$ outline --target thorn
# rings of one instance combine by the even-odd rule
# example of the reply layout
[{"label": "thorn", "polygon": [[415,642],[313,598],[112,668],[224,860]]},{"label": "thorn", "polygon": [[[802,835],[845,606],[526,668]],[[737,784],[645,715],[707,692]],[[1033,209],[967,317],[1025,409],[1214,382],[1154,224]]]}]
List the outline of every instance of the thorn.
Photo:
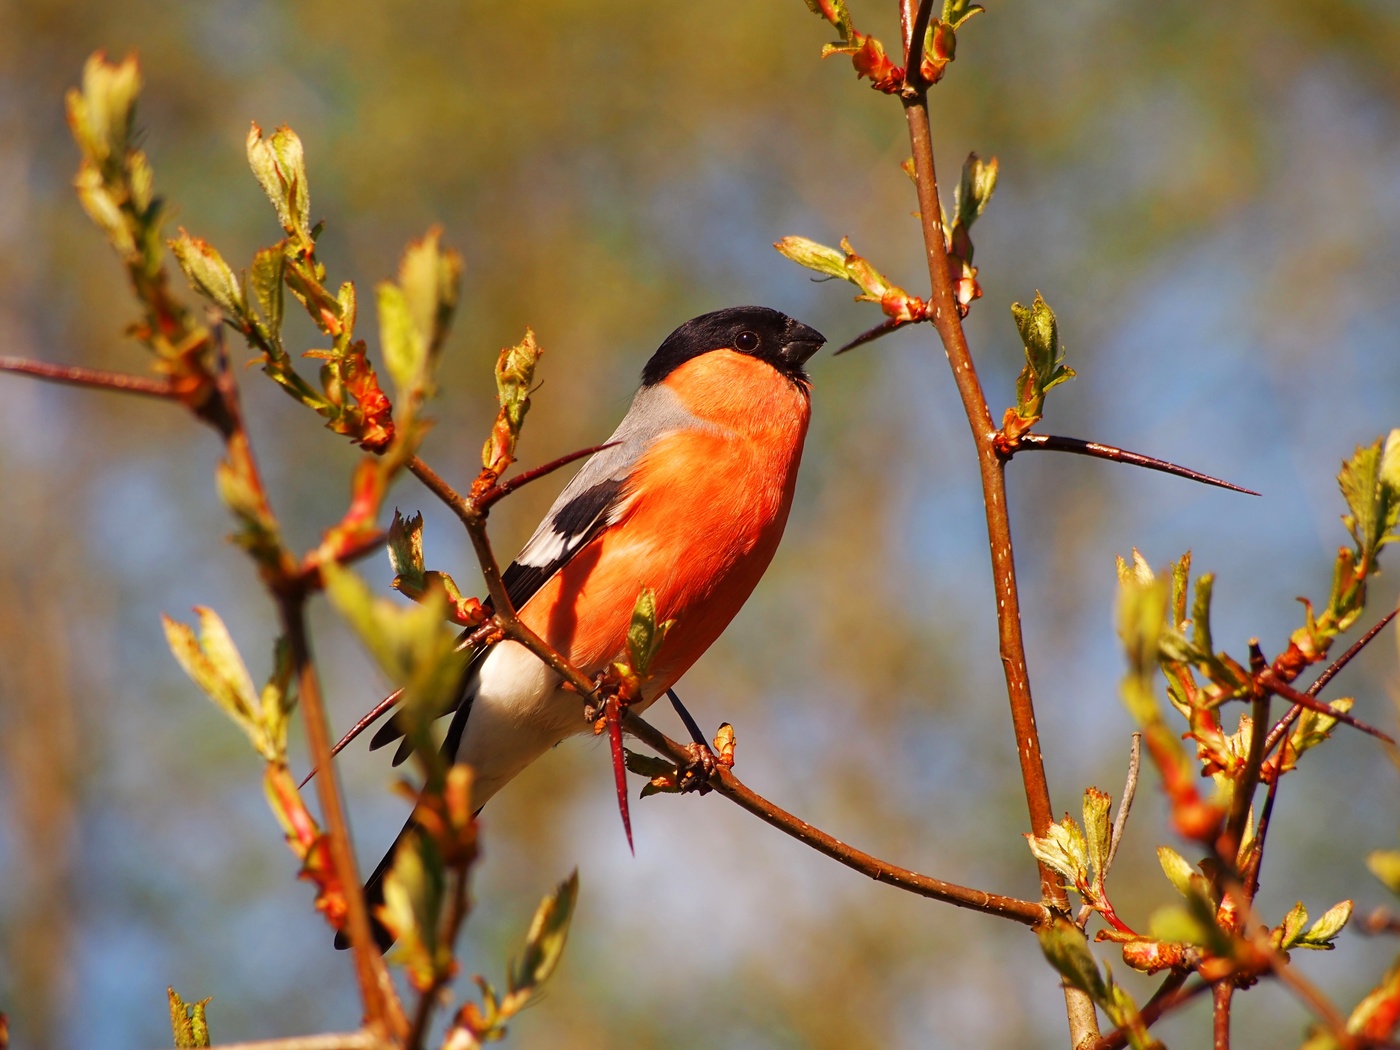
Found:
[{"label": "thorn", "polygon": [[476,502],[479,510],[486,510],[495,503],[517,489],[533,481],[543,477],[573,462],[620,444],[615,441],[578,450],[522,473],[501,484],[496,485],[486,491]]},{"label": "thorn", "polygon": [[621,708],[616,696],[609,696],[604,703],[604,712],[609,736],[617,793],[618,805],[629,849],[635,858],[635,853],[627,792],[625,758],[622,740],[621,721]]},{"label": "thorn", "polygon": [[[333,747],[330,752],[332,759],[349,744],[377,721],[397,704],[402,697],[403,689],[399,688],[382,700],[369,712],[353,725],[350,729]],[[304,787],[319,771],[314,767],[299,784],[298,788]]]},{"label": "thorn", "polygon": [[1259,492],[1162,460],[1125,450],[1114,446],[1056,435],[1023,434],[1008,451],[1012,454],[1023,449],[1034,449],[1069,452],[1159,471],[1183,478],[1253,496],[1261,496]]},{"label": "thorn", "polygon": [[891,318],[862,333],[835,351],[833,356],[837,356],[857,347],[873,341],[887,334],[914,322],[906,321],[901,321]]}]

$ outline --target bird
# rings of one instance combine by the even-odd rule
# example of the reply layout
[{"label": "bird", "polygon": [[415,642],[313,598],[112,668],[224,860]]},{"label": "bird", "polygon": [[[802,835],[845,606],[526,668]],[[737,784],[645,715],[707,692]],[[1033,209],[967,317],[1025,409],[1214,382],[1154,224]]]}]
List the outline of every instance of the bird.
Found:
[{"label": "bird", "polygon": [[[788,518],[810,418],[810,379],[804,366],[826,341],[822,333],[772,308],[740,305],[704,314],[675,328],[646,363],[632,404],[605,447],[586,460],[503,575],[504,587],[521,620],[583,672],[593,677],[626,652],[627,629],[641,588],[653,590],[657,622],[672,621],[631,711],[642,711],[670,688],[718,638],[752,593],[777,550]],[[501,640],[473,655],[447,713],[453,714],[441,748],[445,759],[472,766],[472,807],[478,810],[527,766],[570,735],[590,730],[578,694],[562,689],[560,676],[529,650],[513,640]],[[401,740],[394,766],[413,751],[402,724],[392,719],[375,734],[371,750]],[[383,898],[383,880],[392,863],[398,839],[365,883],[371,908]],[[382,951],[393,941],[389,931],[375,921],[375,937]],[[415,831],[412,816],[398,838]]]}]

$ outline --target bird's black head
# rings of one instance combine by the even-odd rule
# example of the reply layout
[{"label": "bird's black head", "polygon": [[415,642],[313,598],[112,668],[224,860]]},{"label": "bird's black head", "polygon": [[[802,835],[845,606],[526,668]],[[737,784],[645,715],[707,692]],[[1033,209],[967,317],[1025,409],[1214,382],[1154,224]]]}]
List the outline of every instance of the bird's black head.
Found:
[{"label": "bird's black head", "polygon": [[802,366],[825,343],[825,337],[814,329],[770,308],[755,306],[744,306],[725,309],[702,315],[683,324],[667,337],[645,366],[642,375],[643,386],[651,386],[661,381],[686,361],[715,350],[730,349],[765,361],[797,383],[807,384],[808,378]]}]

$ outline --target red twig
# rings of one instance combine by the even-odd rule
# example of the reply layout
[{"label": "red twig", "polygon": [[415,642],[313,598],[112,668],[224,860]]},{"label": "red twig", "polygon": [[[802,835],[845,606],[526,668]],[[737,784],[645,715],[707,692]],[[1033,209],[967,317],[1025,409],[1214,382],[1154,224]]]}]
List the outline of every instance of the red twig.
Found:
[{"label": "red twig", "polygon": [[1333,718],[1340,722],[1394,746],[1396,742],[1391,736],[1371,725],[1344,712],[1338,711],[1308,693],[1300,692],[1286,683],[1271,670],[1266,670],[1259,678],[1260,686],[1292,702],[1299,707],[1308,709]]}]

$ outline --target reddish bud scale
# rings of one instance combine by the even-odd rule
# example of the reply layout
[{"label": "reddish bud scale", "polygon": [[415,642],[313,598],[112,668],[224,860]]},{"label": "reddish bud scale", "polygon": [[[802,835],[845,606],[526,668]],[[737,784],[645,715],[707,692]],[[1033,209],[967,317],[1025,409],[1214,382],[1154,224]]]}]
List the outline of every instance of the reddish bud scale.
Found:
[{"label": "reddish bud scale", "polygon": [[1122,956],[1125,964],[1137,971],[1150,975],[1164,969],[1186,966],[1190,946],[1182,944],[1145,940],[1126,942],[1122,947]]}]

